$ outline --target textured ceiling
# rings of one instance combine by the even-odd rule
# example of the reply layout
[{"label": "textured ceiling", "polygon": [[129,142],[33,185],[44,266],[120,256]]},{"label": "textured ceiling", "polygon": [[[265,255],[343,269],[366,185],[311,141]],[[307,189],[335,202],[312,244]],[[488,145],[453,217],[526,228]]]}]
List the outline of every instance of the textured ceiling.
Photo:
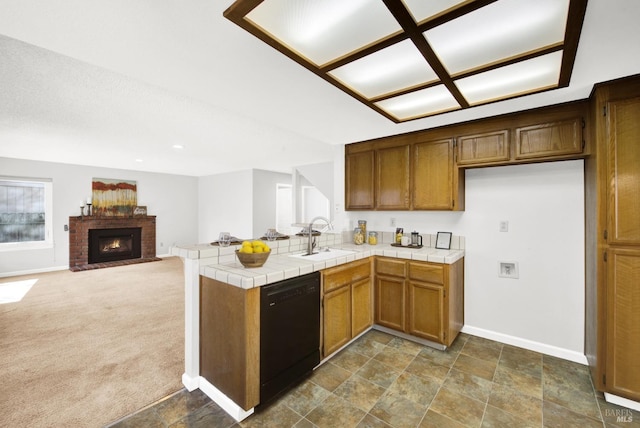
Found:
[{"label": "textured ceiling", "polygon": [[[332,160],[337,145],[587,97],[594,83],[640,72],[640,57],[634,54],[640,44],[640,31],[635,21],[640,14],[640,3],[636,0],[589,0],[570,87],[395,125],[221,17],[232,1],[84,0],[1,0],[0,11],[0,156],[199,176],[251,168],[287,171],[293,166]],[[186,148],[178,152],[172,144],[183,144]]]}]

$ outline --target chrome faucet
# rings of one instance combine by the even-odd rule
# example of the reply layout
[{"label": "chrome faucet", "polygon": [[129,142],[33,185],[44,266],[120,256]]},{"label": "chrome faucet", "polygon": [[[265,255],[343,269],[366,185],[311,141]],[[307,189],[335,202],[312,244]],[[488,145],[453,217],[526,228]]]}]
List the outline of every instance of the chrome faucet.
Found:
[{"label": "chrome faucet", "polygon": [[307,251],[306,255],[310,255],[313,254],[313,249],[316,245],[315,240],[312,235],[313,229],[313,225],[316,220],[322,220],[326,222],[329,230],[333,230],[333,226],[327,218],[319,216],[312,219],[308,226],[308,240]]}]

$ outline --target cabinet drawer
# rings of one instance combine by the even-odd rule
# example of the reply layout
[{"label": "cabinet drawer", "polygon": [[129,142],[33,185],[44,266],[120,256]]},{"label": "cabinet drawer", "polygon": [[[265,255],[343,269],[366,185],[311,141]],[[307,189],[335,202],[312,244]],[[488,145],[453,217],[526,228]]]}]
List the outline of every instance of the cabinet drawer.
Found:
[{"label": "cabinet drawer", "polygon": [[376,273],[384,275],[395,276],[405,278],[406,276],[406,262],[403,260],[386,259],[382,258],[377,258],[376,263]]},{"label": "cabinet drawer", "polygon": [[363,279],[370,277],[370,262],[368,258],[363,260],[357,261],[325,270],[323,273],[323,287],[325,294],[341,287]]},{"label": "cabinet drawer", "polygon": [[444,284],[444,270],[443,266],[423,263],[411,262],[409,264],[409,278],[413,280],[432,283],[439,284]]}]

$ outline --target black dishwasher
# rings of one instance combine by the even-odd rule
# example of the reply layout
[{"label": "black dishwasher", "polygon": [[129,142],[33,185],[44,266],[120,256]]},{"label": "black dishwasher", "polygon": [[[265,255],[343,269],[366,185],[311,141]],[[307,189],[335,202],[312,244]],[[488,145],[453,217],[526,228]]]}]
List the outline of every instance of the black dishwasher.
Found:
[{"label": "black dishwasher", "polygon": [[260,337],[260,405],[264,404],[312,371],[320,363],[320,272],[315,272],[310,274],[278,282],[261,288]]}]

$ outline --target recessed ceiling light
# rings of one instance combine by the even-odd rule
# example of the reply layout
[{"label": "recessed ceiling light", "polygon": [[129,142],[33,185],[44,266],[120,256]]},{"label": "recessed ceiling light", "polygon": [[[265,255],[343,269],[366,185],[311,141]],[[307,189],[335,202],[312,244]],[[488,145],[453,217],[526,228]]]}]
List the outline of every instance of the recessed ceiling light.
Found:
[{"label": "recessed ceiling light", "polygon": [[143,161],[143,159],[138,159],[140,158],[136,159],[135,158],[135,162],[142,163]]},{"label": "recessed ceiling light", "polygon": [[175,149],[184,149],[184,145],[179,144],[175,144],[171,146]]},{"label": "recessed ceiling light", "polygon": [[[322,0],[237,0],[224,12],[224,16],[332,84],[396,123],[437,114],[454,109],[463,109],[504,99],[568,86],[572,71],[588,0]],[[512,78],[514,72],[523,73],[515,82]]]}]

